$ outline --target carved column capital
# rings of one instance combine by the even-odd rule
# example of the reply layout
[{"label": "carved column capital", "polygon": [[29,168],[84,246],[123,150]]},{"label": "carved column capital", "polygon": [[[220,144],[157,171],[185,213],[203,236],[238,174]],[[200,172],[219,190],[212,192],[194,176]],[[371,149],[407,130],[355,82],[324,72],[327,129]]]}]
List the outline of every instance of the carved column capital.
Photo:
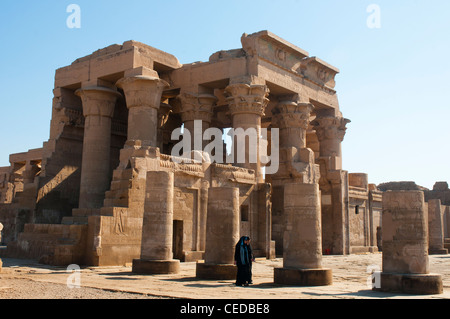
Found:
[{"label": "carved column capital", "polygon": [[123,89],[126,97],[126,103],[128,108],[139,107],[151,107],[159,110],[161,99],[162,91],[170,85],[167,82],[157,77],[151,76],[138,75],[136,76],[126,77],[119,80],[116,84],[119,88]]},{"label": "carved column capital", "polygon": [[111,142],[111,124],[117,98],[121,95],[113,89],[96,86],[94,87],[85,87],[75,92],[82,99],[83,109],[83,114],[86,118],[84,128],[82,163],[81,168],[80,187],[79,208],[98,208],[102,207],[105,194],[109,186],[110,181],[109,176],[109,165],[105,164],[110,162]]},{"label": "carved column capital", "polygon": [[120,93],[114,90],[108,88],[102,87],[89,87],[81,88],[74,93],[81,98],[83,107],[83,114],[85,117],[90,116],[98,116],[112,118],[113,116],[115,105],[117,100],[121,95]]},{"label": "carved column capital", "polygon": [[273,111],[272,125],[281,129],[297,128],[301,128],[306,131],[310,122],[310,115],[314,107],[311,103],[298,103],[291,101],[285,102],[280,102],[277,106]]},{"label": "carved column capital", "polygon": [[256,114],[261,116],[265,116],[265,110],[269,102],[268,96],[270,91],[266,85],[252,85],[240,83],[229,85],[225,90],[225,95],[229,104],[230,113],[233,115],[242,113],[247,114]]},{"label": "carved column capital", "polygon": [[201,120],[208,123],[211,123],[213,114],[213,108],[218,99],[214,95],[208,94],[183,93],[178,97],[181,102],[181,113],[182,121],[184,122],[188,121]]},{"label": "carved column capital", "polygon": [[314,127],[316,131],[317,136],[320,142],[327,140],[331,140],[336,139],[342,142],[347,131],[346,125],[351,122],[350,120],[342,117],[324,117],[320,118],[317,118],[311,123]]},{"label": "carved column capital", "polygon": [[127,146],[139,145],[143,147],[151,146],[156,148],[157,144],[158,116],[158,111],[161,105],[161,99],[164,88],[170,87],[168,83],[157,76],[149,75],[133,75],[120,79],[115,85],[123,89],[126,99],[127,108],[129,109],[128,118]]}]

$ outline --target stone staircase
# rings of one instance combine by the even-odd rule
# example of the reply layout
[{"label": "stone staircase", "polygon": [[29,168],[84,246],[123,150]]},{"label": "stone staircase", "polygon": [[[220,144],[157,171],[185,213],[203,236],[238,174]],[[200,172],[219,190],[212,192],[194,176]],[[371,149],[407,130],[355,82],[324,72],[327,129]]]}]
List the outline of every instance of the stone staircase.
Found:
[{"label": "stone staircase", "polygon": [[105,197],[104,203],[104,207],[128,207],[129,203],[130,195],[130,191],[133,186],[133,171],[132,167],[127,169],[116,169],[113,173],[113,178],[110,190],[106,192]]},{"label": "stone staircase", "polygon": [[[132,179],[134,178],[133,169],[129,168],[130,169],[118,169],[114,170],[110,189],[105,194],[104,207],[97,209],[72,209],[72,216],[63,218],[62,224],[67,225],[87,225],[90,216],[116,216],[119,212],[122,214],[130,208],[130,198],[132,198],[136,189],[140,188],[137,181]],[[129,218],[133,214],[127,214]],[[145,193],[145,184],[143,189]]]},{"label": "stone staircase", "polygon": [[106,192],[103,207],[98,209],[72,209],[71,216],[62,217],[61,224],[26,224],[23,232],[18,235],[17,240],[9,243],[4,255],[14,258],[38,259],[41,263],[59,266],[66,266],[70,264],[107,265],[123,265],[140,256],[140,251],[142,228],[143,207],[145,196],[145,173],[147,169],[147,156],[138,156],[132,164],[121,166],[114,170],[110,189]]},{"label": "stone staircase", "polygon": [[139,178],[137,171],[132,168],[119,168],[114,170],[110,190],[105,193],[105,197],[104,204],[100,211],[100,216],[109,216],[118,217],[119,215],[124,216],[124,214],[129,218],[143,218],[143,207],[145,195],[145,190],[146,186],[145,179]]},{"label": "stone staircase", "polygon": [[66,266],[70,264],[83,264],[83,256],[86,242],[85,239],[87,232],[87,225],[62,225],[40,224],[26,224],[23,232],[19,234],[17,240],[8,244],[5,254],[10,258],[24,258],[35,259],[42,263],[58,266]]},{"label": "stone staircase", "polygon": [[63,218],[61,223],[64,225],[87,225],[89,216],[99,216],[100,214],[100,209],[73,209],[72,212],[72,216],[65,217]]}]

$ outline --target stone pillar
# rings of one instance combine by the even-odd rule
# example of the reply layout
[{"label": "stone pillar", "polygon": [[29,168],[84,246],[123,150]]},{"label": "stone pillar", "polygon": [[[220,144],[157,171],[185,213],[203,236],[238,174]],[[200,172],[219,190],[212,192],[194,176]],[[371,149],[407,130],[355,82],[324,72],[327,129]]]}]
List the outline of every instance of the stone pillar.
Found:
[{"label": "stone pillar", "polygon": [[318,182],[318,177],[316,177],[314,154],[312,150],[306,148],[306,135],[310,120],[310,115],[315,106],[309,103],[299,103],[295,101],[285,101],[279,103],[272,111],[272,126],[279,129],[280,137],[280,163],[278,172],[271,176],[273,186],[273,197],[279,198],[273,202],[273,208],[278,216],[274,218],[273,229],[273,237],[276,243],[277,254],[283,253],[284,221],[284,206],[282,200],[284,197],[284,185],[291,183],[298,183],[313,184]]},{"label": "stone pillar", "polygon": [[346,125],[351,121],[342,117],[317,117],[312,123],[315,128],[318,139],[320,143],[320,156],[330,158],[329,167],[330,170],[338,170],[342,169],[342,153],[341,144],[344,138],[346,131]]},{"label": "stone pillar", "polygon": [[306,286],[323,286],[332,284],[332,273],[331,269],[322,269],[321,216],[320,192],[318,184],[286,184],[284,191],[284,202],[285,224],[284,239],[283,268],[274,268],[274,282],[278,284]]},{"label": "stone pillar", "polygon": [[341,144],[344,138],[346,131],[346,125],[351,121],[340,116],[334,116],[321,114],[317,110],[318,116],[311,123],[315,129],[319,145],[319,157],[317,161],[320,165],[320,179],[319,183],[323,198],[326,199],[327,204],[323,206],[322,210],[323,236],[323,243],[324,249],[330,250],[331,254],[335,255],[348,254],[350,250],[347,218],[348,214],[348,173],[342,170],[342,157]]},{"label": "stone pillar", "polygon": [[[214,95],[206,94],[183,93],[179,96],[181,103],[181,117],[185,129],[189,130],[191,137],[191,150],[203,151],[204,148],[210,141],[203,141],[203,132],[210,127],[213,114],[213,107],[217,100],[217,99]],[[195,130],[194,124],[196,120],[202,121],[202,131]],[[195,138],[195,134],[199,134],[198,138],[201,143],[200,145],[194,145]]]},{"label": "stone pillar", "polygon": [[448,250],[444,246],[444,229],[443,220],[444,211],[442,208],[440,199],[430,199],[428,202],[428,216],[429,250],[430,255],[448,254]]},{"label": "stone pillar", "polygon": [[280,129],[280,148],[287,147],[296,147],[298,150],[306,148],[306,134],[310,120],[311,111],[315,108],[311,103],[299,103],[292,101],[279,102],[274,113],[272,123]]},{"label": "stone pillar", "polygon": [[276,259],[275,250],[275,241],[272,241],[272,202],[271,200],[272,188],[270,183],[266,183],[257,185],[258,206],[257,216],[258,244],[259,248],[263,250],[265,255],[267,259]]},{"label": "stone pillar", "polygon": [[446,231],[445,230],[444,246],[449,252],[450,250],[450,206],[443,206],[445,207],[444,216],[444,220]]},{"label": "stone pillar", "polygon": [[198,247],[199,251],[205,251],[206,243],[207,222],[208,200],[209,184],[207,181],[203,182],[202,181],[202,186],[200,190],[200,216],[199,229],[200,233],[199,240],[199,245]]},{"label": "stone pillar", "polygon": [[373,289],[384,291],[393,291],[411,294],[439,294],[443,292],[442,276],[429,273],[428,240],[428,229],[424,198],[424,193],[421,191],[388,191],[383,194],[382,238],[383,256],[383,270],[381,274],[381,288],[375,288]]},{"label": "stone pillar", "polygon": [[445,236],[445,238],[450,238],[450,206],[445,206],[444,219],[446,231]]},{"label": "stone pillar", "polygon": [[161,153],[164,153],[164,144],[170,142],[170,136],[172,132],[170,129],[165,127],[173,111],[172,106],[167,103],[161,103],[158,112],[158,125],[157,130],[158,134],[157,139],[158,142],[157,147],[160,149]]},{"label": "stone pillar", "polygon": [[25,168],[25,170],[23,173],[23,181],[24,185],[32,183],[34,183],[35,178],[36,176],[40,171],[41,170],[40,165],[37,164],[39,163],[31,162],[27,161]]},{"label": "stone pillar", "polygon": [[81,98],[83,107],[83,113],[85,120],[83,147],[80,189],[79,208],[93,209],[102,207],[105,193],[109,189],[111,173],[110,165],[111,123],[117,98],[121,95],[116,91],[108,88],[98,87],[87,87],[79,89],[74,93]]},{"label": "stone pillar", "polygon": [[311,149],[306,148],[306,135],[310,120],[311,111],[315,108],[311,103],[300,103],[289,101],[279,103],[273,111],[272,123],[273,127],[280,129],[280,167],[277,174],[271,177],[274,179],[279,179],[290,180],[291,183],[309,183],[317,183],[314,165],[315,164],[314,153]]},{"label": "stone pillar", "polygon": [[444,242],[445,244],[445,239],[448,238],[449,230],[448,223],[449,225],[448,214],[449,210],[449,206],[443,205],[442,207],[443,211],[443,215],[444,233]]},{"label": "stone pillar", "polygon": [[170,85],[156,76],[142,75],[136,75],[123,78],[117,82],[117,86],[123,89],[126,99],[127,108],[129,109],[128,121],[127,146],[129,147],[135,145],[137,141],[141,141],[140,144],[143,147],[149,146],[157,148],[158,113],[161,103],[162,91]]},{"label": "stone pillar", "polygon": [[141,254],[141,258],[133,260],[133,272],[143,274],[169,274],[178,273],[180,262],[173,259],[173,211],[174,189],[174,173],[163,171],[151,171],[147,173],[146,196],[144,208],[144,215],[142,233]]},{"label": "stone pillar", "polygon": [[230,280],[236,278],[236,268],[234,265],[234,260],[235,246],[239,240],[239,235],[240,221],[239,216],[240,212],[239,193],[239,188],[223,187],[209,188],[208,197],[207,230],[206,236],[205,259],[205,263],[197,263],[196,274],[197,278],[205,279]]},{"label": "stone pillar", "polygon": [[[255,170],[258,183],[263,183],[263,176],[261,171],[260,154],[259,150],[261,131],[261,119],[265,114],[265,110],[269,102],[268,98],[269,90],[266,85],[252,85],[241,83],[229,85],[225,90],[226,95],[232,120],[233,129],[237,129],[242,128],[244,132],[250,129],[256,132],[256,139],[255,144],[250,145],[249,138],[245,137],[245,146],[239,149],[239,143],[236,143],[236,138],[233,142],[234,160],[237,162],[238,157],[237,154],[245,154],[245,163],[235,163],[237,166]],[[250,163],[251,158],[255,163]]]}]

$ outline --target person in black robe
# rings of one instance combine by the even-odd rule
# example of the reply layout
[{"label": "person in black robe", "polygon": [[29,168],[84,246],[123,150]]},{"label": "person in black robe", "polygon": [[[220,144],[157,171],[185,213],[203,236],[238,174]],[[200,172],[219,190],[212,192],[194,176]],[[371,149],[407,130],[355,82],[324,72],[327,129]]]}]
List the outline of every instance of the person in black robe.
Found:
[{"label": "person in black robe", "polygon": [[243,236],[236,245],[235,250],[235,263],[237,267],[237,271],[236,286],[247,286],[252,283],[252,262],[254,261],[254,257],[252,253],[252,249],[250,245],[250,238],[246,236]]}]

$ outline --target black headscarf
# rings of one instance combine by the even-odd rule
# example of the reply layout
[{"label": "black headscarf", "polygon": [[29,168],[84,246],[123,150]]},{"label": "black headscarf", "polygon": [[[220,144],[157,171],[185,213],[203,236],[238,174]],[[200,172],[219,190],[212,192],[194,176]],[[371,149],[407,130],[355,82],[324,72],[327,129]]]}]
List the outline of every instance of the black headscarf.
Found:
[{"label": "black headscarf", "polygon": [[240,264],[244,265],[252,263],[251,262],[251,249],[249,245],[245,244],[245,241],[251,239],[247,236],[242,236],[238,243],[236,244],[235,257],[236,261],[240,261]]}]

